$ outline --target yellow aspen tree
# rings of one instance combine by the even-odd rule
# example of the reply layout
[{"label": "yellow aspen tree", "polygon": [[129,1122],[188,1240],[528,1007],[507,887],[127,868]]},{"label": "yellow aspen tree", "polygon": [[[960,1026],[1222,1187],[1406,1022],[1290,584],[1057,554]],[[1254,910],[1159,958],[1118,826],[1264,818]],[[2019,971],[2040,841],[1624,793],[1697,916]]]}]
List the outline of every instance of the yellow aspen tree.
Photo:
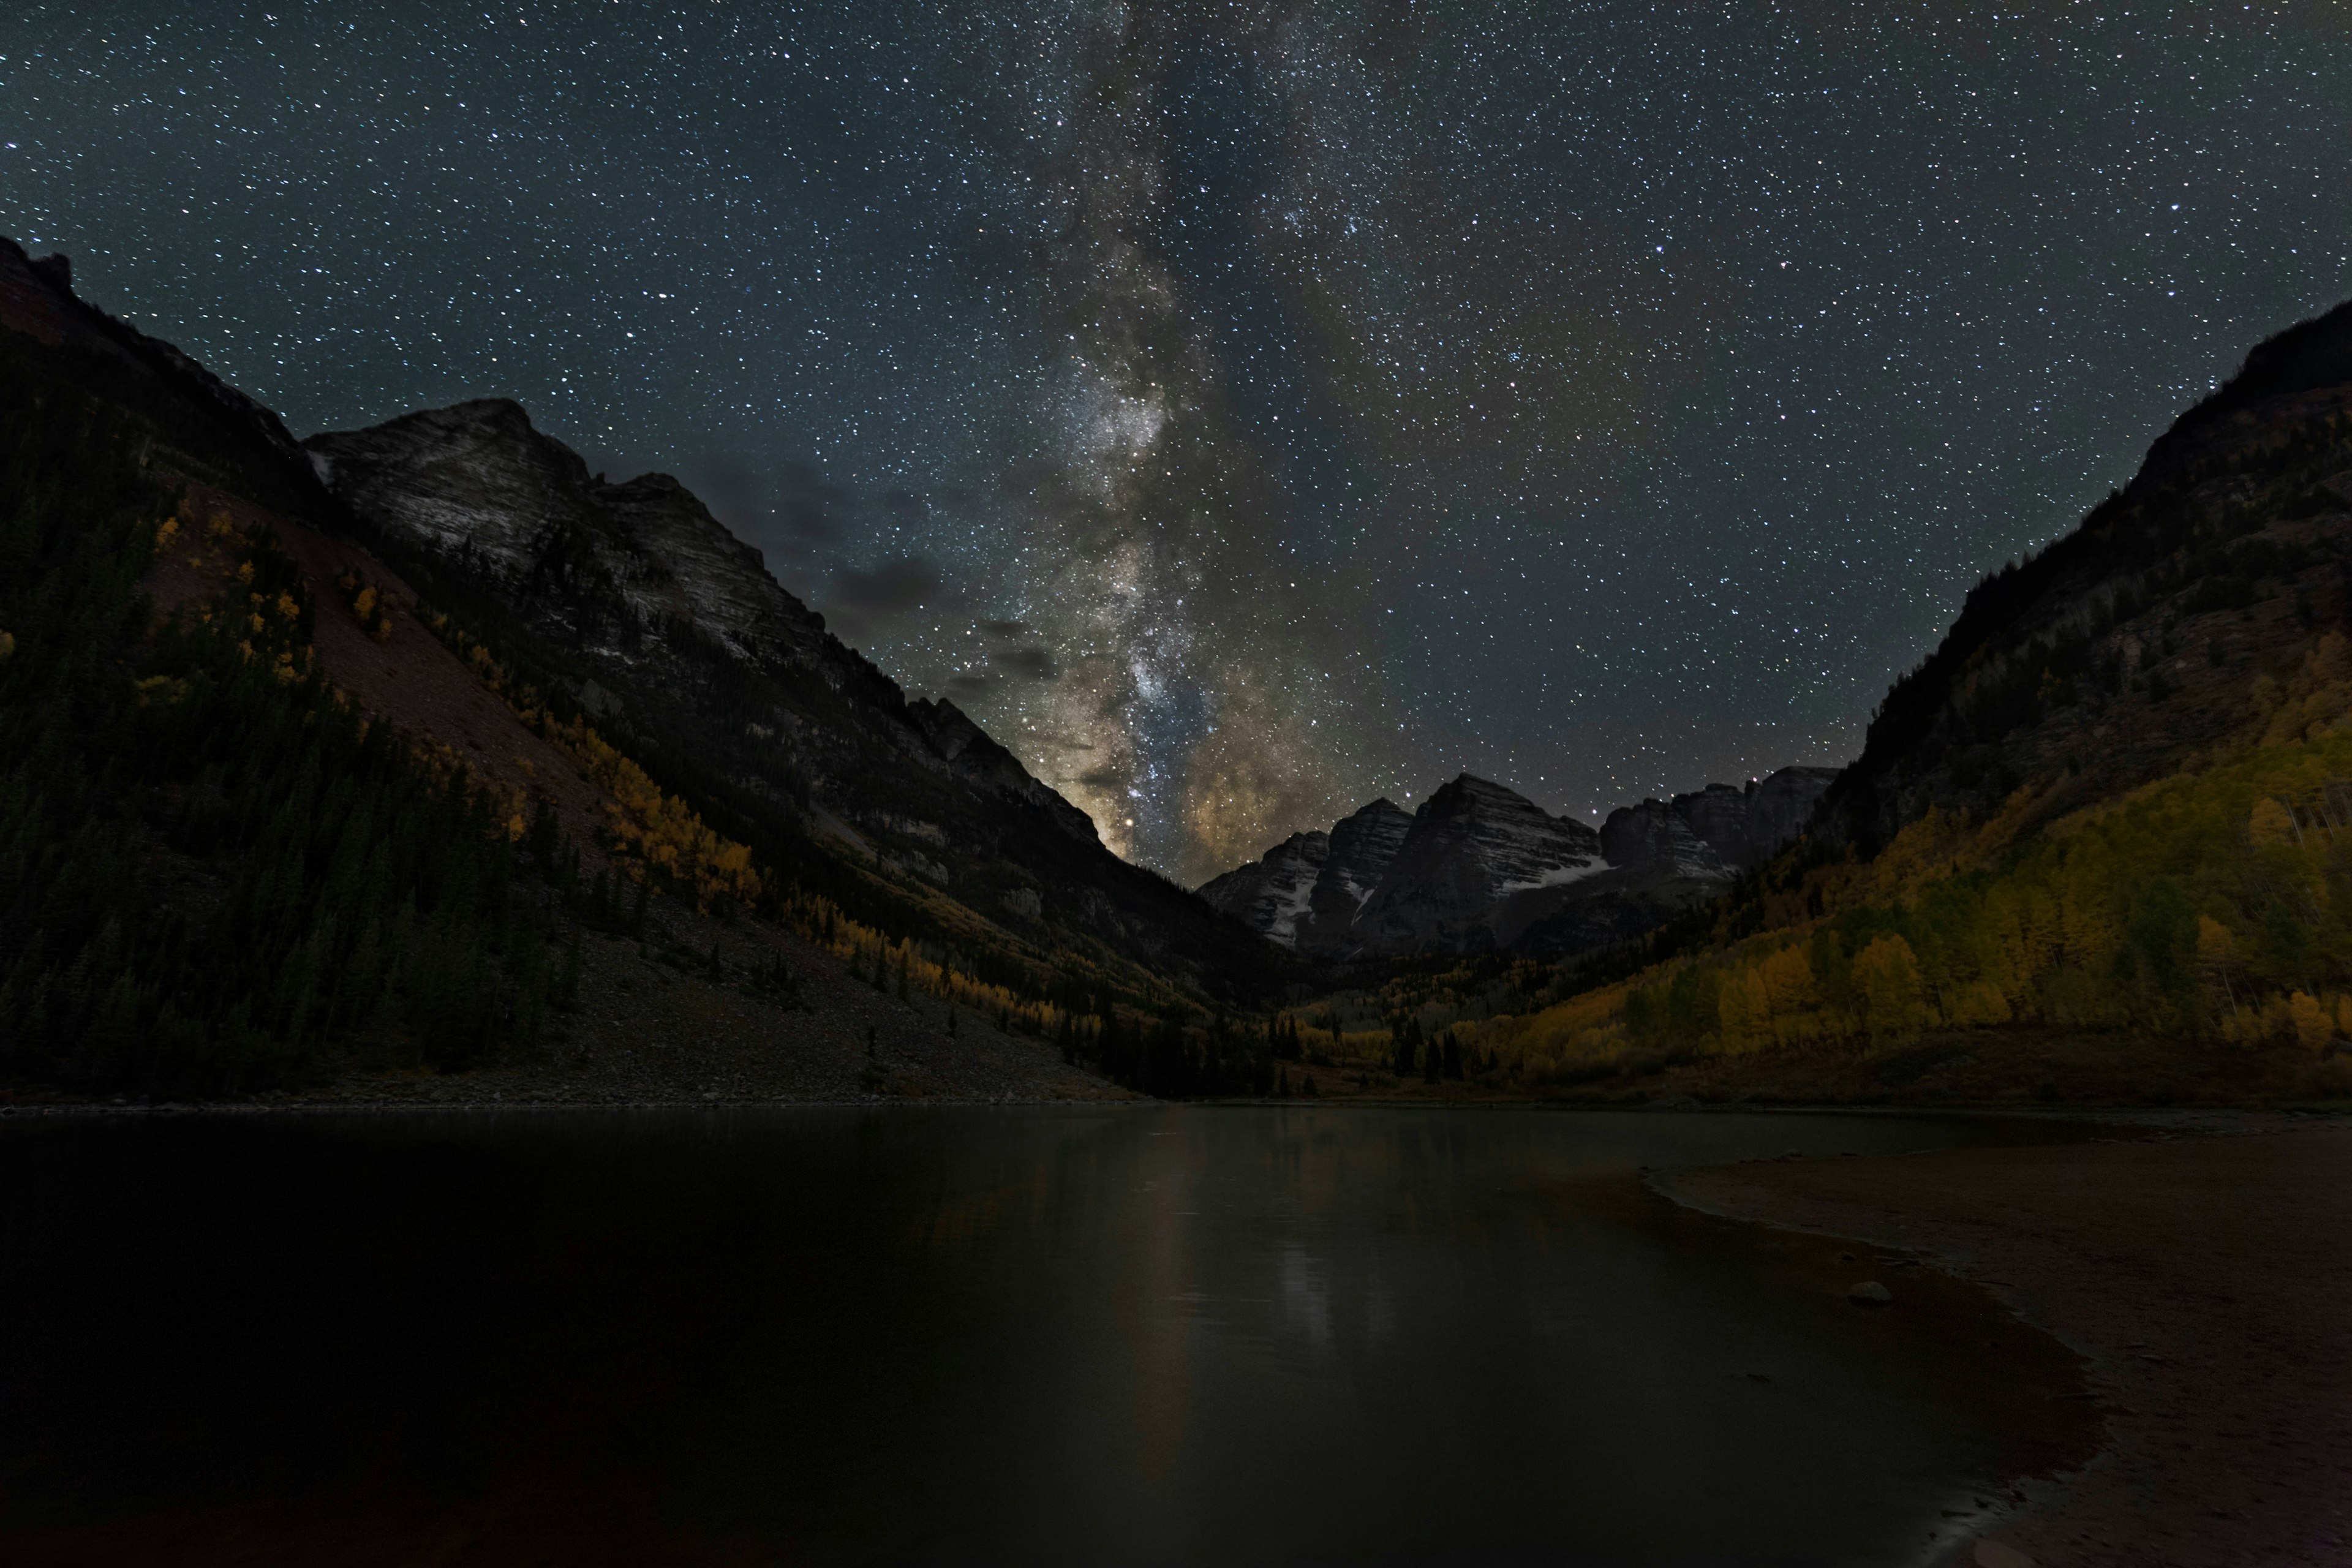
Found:
[{"label": "yellow aspen tree", "polygon": [[1915,1037],[1927,1022],[1927,1012],[1916,957],[1907,942],[1899,935],[1878,936],[1855,957],[1853,970],[1856,989],[1864,1000],[1866,1026],[1874,1045],[1895,1044]]},{"label": "yellow aspen tree", "polygon": [[2288,1010],[2295,1039],[2305,1049],[2316,1053],[2324,1049],[2334,1037],[2334,1021],[2318,999],[2299,989],[2289,997]]},{"label": "yellow aspen tree", "polygon": [[1718,1025],[1724,1051],[1728,1054],[1738,1054],[1748,1049],[1752,1042],[1754,1022],[1749,993],[1744,974],[1735,973],[1726,976],[1717,998]]}]

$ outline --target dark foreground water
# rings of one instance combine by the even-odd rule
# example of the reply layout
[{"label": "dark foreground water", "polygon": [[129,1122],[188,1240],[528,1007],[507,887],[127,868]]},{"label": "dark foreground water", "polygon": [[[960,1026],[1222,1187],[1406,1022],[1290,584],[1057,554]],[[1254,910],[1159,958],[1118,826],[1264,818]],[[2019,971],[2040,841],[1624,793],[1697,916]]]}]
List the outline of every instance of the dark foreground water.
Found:
[{"label": "dark foreground water", "polygon": [[1185,1108],[1092,1110],[912,1109],[652,1113],[25,1121],[0,1128],[0,1558],[212,1562],[1898,1563],[1916,1558],[1957,1498],[1988,1494],[2004,1451],[1937,1343],[1961,1331],[1845,1305],[1843,1279],[1741,1228],[1683,1215],[1633,1184],[1635,1168],[1782,1152],[1888,1152],[2016,1137],[1995,1124],[1895,1118]]}]

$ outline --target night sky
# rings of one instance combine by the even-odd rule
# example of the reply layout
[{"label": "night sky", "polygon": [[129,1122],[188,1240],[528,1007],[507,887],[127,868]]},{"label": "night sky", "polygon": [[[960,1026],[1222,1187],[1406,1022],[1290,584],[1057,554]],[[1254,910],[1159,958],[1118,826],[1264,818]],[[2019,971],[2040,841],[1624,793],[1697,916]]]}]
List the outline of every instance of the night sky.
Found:
[{"label": "night sky", "polygon": [[1885,684],[1930,647],[1976,575],[2064,530],[2260,337],[2352,292],[2352,5],[1830,4],[911,4],[188,5],[79,3],[0,19],[0,231],[71,255],[85,297],[183,346],[310,433],[478,396],[511,395],[599,469],[677,473],[849,639],[916,692],[949,694],[1097,819],[1113,847],[1191,882],[1384,793],[1407,806],[1465,767],[1589,819],[1638,796],[1850,755]]}]

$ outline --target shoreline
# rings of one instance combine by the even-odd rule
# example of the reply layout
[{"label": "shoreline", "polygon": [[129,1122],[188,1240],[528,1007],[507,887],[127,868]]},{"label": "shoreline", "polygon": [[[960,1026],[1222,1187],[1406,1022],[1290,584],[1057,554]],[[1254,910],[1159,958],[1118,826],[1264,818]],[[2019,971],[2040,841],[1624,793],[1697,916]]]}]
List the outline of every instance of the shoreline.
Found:
[{"label": "shoreline", "polygon": [[443,1098],[417,1095],[363,1098],[351,1094],[218,1100],[0,1100],[0,1122],[19,1118],[337,1113],[657,1110],[1020,1107],[1368,1110],[1401,1112],[1541,1110],[1562,1113],[1895,1117],[1928,1119],[1990,1119],[2043,1124],[2094,1124],[2160,1132],[2239,1132],[2259,1121],[2268,1130],[2352,1124],[2352,1109],[2340,1105],[2266,1108],[1884,1103],[1678,1103],[1573,1100],[1548,1097],[1428,1100],[1369,1096],[1165,1100],[1132,1093],[1089,1096],[1053,1093],[871,1095],[817,1097],[579,1098],[525,1092],[506,1099],[495,1093]]},{"label": "shoreline", "polygon": [[2208,1116],[2203,1125],[2139,1123],[2143,1136],[1832,1160],[1771,1161],[1644,1173],[1651,1191],[1696,1213],[1916,1255],[1943,1273],[1985,1287],[2011,1314],[2082,1356],[2105,1439],[2080,1470],[2013,1479],[2013,1503],[1991,1524],[1936,1559],[1948,1568],[2264,1562],[2319,1565],[2352,1560],[2352,1316],[2339,1308],[2352,1286],[2352,1128],[2336,1118],[2264,1113]]}]

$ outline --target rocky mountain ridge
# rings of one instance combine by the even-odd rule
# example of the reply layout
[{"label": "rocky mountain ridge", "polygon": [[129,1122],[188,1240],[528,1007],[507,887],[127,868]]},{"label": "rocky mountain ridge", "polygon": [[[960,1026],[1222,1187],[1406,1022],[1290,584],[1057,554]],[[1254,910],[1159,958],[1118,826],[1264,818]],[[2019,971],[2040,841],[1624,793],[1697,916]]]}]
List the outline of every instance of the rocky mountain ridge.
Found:
[{"label": "rocky mountain ridge", "polygon": [[[276,416],[176,349],[110,317],[73,294],[70,264],[0,240],[0,343],[36,415],[87,398],[137,433],[136,466],[184,494],[188,516],[227,521],[247,538],[277,534],[321,604],[333,604],[346,569],[373,583],[392,618],[372,639],[337,612],[321,616],[321,650],[348,696],[481,773],[547,800],[584,845],[603,820],[595,789],[535,753],[486,677],[450,652],[480,646],[514,679],[567,705],[710,827],[784,872],[783,879],[894,934],[994,952],[1007,984],[1036,986],[1065,954],[1100,981],[1115,968],[1133,994],[1211,986],[1238,1001],[1277,983],[1281,954],[1157,875],[1121,861],[1100,844],[1091,823],[950,701],[912,700],[783,589],[687,489],[661,474],[609,483],[507,399],[484,399],[298,443]],[[446,616],[447,648],[411,610]],[[150,591],[168,609],[187,585]]]},{"label": "rocky mountain ridge", "polygon": [[664,474],[608,482],[509,400],[488,399],[405,416],[363,431],[316,434],[303,444],[314,471],[365,537],[427,595],[567,691],[627,751],[715,813],[719,829],[783,858],[793,835],[813,835],[932,884],[992,920],[1024,932],[1055,927],[1196,979],[1246,977],[1257,970],[1242,937],[1171,884],[1112,856],[1089,821],[945,699],[916,700],[841,641],[686,489]]},{"label": "rocky mountain ridge", "polygon": [[1325,832],[1297,833],[1255,862],[1214,878],[1199,890],[1203,899],[1268,938],[1309,958],[1336,962],[1422,952],[1507,951],[1549,958],[1580,952],[1644,931],[1762,863],[1797,837],[1835,770],[1790,767],[1743,786],[1720,785],[1615,810],[1597,831],[1570,817],[1554,816],[1505,786],[1465,773],[1433,794],[1410,816],[1383,798]]}]

